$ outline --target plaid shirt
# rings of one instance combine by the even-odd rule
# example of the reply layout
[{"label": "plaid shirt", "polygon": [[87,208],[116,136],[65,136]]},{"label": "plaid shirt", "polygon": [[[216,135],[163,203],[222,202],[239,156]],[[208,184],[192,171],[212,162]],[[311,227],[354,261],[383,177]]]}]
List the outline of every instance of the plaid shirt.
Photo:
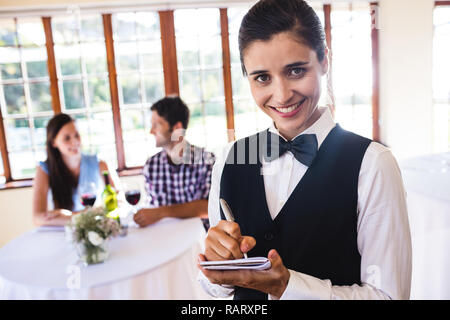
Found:
[{"label": "plaid shirt", "polygon": [[190,148],[185,148],[182,163],[177,165],[170,163],[167,153],[163,150],[147,160],[143,168],[143,174],[145,178],[145,186],[149,199],[149,205],[152,207],[157,207],[190,202],[195,200],[208,199],[211,183],[211,175],[215,157],[213,153],[207,152],[203,149],[189,144]]}]

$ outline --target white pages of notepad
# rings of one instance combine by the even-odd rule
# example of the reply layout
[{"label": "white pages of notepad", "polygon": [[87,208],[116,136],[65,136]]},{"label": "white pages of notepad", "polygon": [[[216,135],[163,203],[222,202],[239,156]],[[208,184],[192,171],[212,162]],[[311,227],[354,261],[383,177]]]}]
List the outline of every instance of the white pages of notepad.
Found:
[{"label": "white pages of notepad", "polygon": [[216,261],[203,261],[199,264],[206,269],[213,270],[237,270],[241,269],[254,270],[262,270],[269,269],[271,266],[270,259],[263,257],[250,257],[252,258],[230,260]]}]

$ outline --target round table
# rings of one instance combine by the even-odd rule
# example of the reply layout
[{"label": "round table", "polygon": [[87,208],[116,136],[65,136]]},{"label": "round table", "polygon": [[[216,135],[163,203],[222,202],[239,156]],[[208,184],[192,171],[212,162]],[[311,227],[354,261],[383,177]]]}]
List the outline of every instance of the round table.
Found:
[{"label": "round table", "polygon": [[80,262],[72,243],[66,241],[63,228],[40,227],[32,230],[11,241],[0,249],[0,299],[210,299],[197,282],[197,255],[202,251],[205,232],[201,220],[197,218],[187,219],[166,218],[153,225],[143,228],[129,228],[127,236],[110,239],[108,260],[100,264],[85,266]]}]

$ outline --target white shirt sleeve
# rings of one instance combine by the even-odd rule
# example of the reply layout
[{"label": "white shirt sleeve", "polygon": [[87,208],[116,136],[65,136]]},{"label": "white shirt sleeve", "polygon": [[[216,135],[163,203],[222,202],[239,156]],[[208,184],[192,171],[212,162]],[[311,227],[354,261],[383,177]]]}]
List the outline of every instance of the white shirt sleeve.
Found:
[{"label": "white shirt sleeve", "polygon": [[406,195],[403,185],[400,170],[395,159],[389,150],[380,144],[372,142],[369,146],[363,159],[358,182],[358,213],[357,232],[358,249],[361,255],[361,286],[356,284],[349,286],[334,286],[330,280],[323,280],[298,272],[290,270],[290,277],[287,288],[280,299],[409,299],[410,295],[412,264],[412,255],[411,240],[406,203]]}]

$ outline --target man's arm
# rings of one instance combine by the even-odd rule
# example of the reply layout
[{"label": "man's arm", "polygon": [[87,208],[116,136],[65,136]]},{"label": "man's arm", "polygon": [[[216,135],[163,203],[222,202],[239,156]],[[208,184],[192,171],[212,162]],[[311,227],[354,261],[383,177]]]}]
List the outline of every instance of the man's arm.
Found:
[{"label": "man's arm", "polygon": [[181,204],[177,204],[155,208],[145,208],[141,209],[135,214],[134,219],[136,223],[143,227],[147,226],[167,217],[178,218],[191,218],[193,217],[208,218],[208,200],[202,199]]}]

